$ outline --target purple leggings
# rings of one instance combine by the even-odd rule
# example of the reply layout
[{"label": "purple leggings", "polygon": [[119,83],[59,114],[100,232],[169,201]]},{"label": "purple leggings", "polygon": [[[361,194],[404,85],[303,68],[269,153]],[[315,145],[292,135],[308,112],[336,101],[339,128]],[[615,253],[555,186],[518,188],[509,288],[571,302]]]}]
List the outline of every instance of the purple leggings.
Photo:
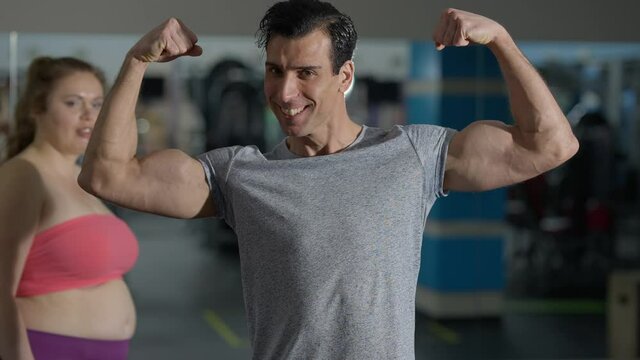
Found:
[{"label": "purple leggings", "polygon": [[32,352],[36,360],[126,360],[129,348],[129,340],[98,340],[67,336],[32,330],[27,330],[27,334]]}]

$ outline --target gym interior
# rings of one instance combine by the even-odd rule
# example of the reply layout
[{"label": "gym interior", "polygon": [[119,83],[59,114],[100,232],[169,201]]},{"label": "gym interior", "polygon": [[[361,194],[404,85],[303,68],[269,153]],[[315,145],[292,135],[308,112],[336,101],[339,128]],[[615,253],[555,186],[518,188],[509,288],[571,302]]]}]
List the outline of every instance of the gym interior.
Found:
[{"label": "gym interior", "polygon": [[[453,193],[436,203],[425,226],[417,294],[415,342],[417,359],[632,359],[640,357],[640,36],[605,16],[598,18],[599,24],[583,24],[577,15],[568,21],[577,25],[563,33],[559,14],[549,20],[543,9],[529,17],[548,19],[537,25],[525,15],[509,15],[524,11],[499,0],[506,10],[487,4],[487,13],[513,26],[519,47],[546,81],[582,145],[577,155],[559,168],[515,186],[483,193]],[[142,85],[137,109],[138,151],[141,155],[172,146],[194,156],[214,148],[233,145],[255,145],[265,152],[284,139],[277,122],[265,104],[263,93],[264,54],[256,47],[253,32],[265,3],[259,2],[238,25],[215,14],[212,26],[192,8],[155,9],[142,25],[125,16],[120,29],[116,21],[50,22],[10,20],[12,11],[25,12],[25,5],[10,2],[0,17],[0,150],[12,125],[12,110],[29,62],[37,56],[77,56],[101,67],[112,84],[127,50],[155,21],[175,14],[194,21],[204,55],[151,66]],[[129,224],[140,241],[140,260],[126,278],[136,303],[138,323],[130,352],[130,359],[249,359],[251,354],[243,300],[237,242],[232,229],[220,219],[177,220],[111,206],[114,212]],[[369,126],[386,127],[405,124],[434,124],[460,129],[476,119],[496,119],[512,122],[505,85],[497,63],[490,51],[482,47],[452,48],[438,53],[429,38],[430,27],[404,24],[403,16],[393,16],[384,27],[374,25],[392,5],[386,4],[368,16],[350,4],[356,26],[363,25],[355,55],[356,79],[346,99],[352,120]],[[410,1],[399,12],[417,23],[428,16],[409,16],[417,10],[434,14],[444,2],[425,5]],[[604,7],[604,0],[581,5],[580,15],[593,20]],[[75,11],[62,3],[50,11],[52,15]],[[483,3],[468,2],[472,10],[483,13]],[[214,7],[191,0],[192,6]],[[82,4],[83,14],[92,8]],[[124,1],[113,5],[123,9]]]}]

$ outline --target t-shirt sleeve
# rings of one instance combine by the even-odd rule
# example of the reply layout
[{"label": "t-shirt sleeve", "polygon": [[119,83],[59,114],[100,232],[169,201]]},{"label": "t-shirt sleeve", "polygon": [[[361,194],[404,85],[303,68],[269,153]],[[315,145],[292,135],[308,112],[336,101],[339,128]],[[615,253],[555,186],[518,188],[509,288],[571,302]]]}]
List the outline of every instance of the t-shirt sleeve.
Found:
[{"label": "t-shirt sleeve", "polygon": [[425,190],[427,194],[431,194],[440,197],[448,195],[443,188],[446,159],[449,144],[452,138],[457,131],[449,128],[433,125],[407,125],[405,130],[421,162],[425,172]]},{"label": "t-shirt sleeve", "polygon": [[197,158],[204,168],[205,175],[216,206],[217,217],[224,219],[229,223],[229,217],[231,213],[227,199],[227,181],[233,163],[233,159],[242,147],[234,146],[215,149],[197,156]]}]

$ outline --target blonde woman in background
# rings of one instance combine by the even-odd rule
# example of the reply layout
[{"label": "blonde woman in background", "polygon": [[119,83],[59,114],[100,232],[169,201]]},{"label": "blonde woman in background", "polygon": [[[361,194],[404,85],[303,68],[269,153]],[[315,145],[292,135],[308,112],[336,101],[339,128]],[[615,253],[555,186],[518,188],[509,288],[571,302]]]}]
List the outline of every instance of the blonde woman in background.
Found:
[{"label": "blonde woman in background", "polygon": [[134,266],[138,254],[137,240],[127,225],[111,213],[100,200],[82,190],[76,180],[80,170],[77,160],[85,150],[103,101],[105,84],[103,74],[92,65],[78,59],[42,57],[34,60],[30,65],[24,90],[16,108],[16,128],[8,143],[7,159],[0,167],[0,335],[0,356],[3,360],[24,359],[126,359],[136,322],[135,310],[131,295],[121,276]]}]

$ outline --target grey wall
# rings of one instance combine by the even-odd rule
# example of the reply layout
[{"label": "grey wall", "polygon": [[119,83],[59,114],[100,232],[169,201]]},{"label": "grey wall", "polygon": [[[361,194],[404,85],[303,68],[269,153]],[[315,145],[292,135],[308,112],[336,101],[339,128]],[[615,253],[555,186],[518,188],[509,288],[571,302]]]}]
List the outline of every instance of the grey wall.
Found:
[{"label": "grey wall", "polygon": [[[505,25],[516,39],[527,40],[640,41],[640,0],[474,0],[334,0],[335,5],[352,16],[362,37],[386,37],[420,39],[428,39],[441,10],[448,6],[474,11],[493,18]],[[52,0],[3,0],[0,4],[0,32],[15,30],[25,32],[143,33],[169,16],[177,16],[187,23],[196,33],[206,35],[253,35],[260,17],[273,0],[101,0]]]}]

